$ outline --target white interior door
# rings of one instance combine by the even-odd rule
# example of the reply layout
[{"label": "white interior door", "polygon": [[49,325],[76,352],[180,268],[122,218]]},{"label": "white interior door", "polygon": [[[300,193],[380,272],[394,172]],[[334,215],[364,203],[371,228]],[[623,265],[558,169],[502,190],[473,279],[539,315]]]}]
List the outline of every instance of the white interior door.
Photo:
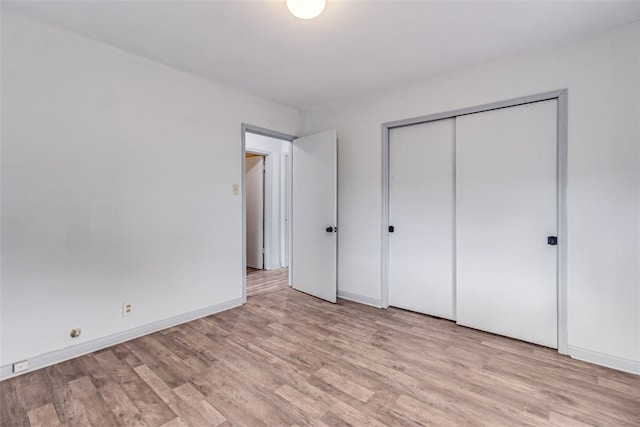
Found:
[{"label": "white interior door", "polygon": [[297,139],[292,142],[292,197],[290,270],[290,282],[293,288],[331,302],[336,302],[337,286],[337,135],[335,129]]},{"label": "white interior door", "polygon": [[247,266],[258,269],[264,269],[264,156],[253,156],[246,158],[246,237],[246,248]]},{"label": "white interior door", "polygon": [[547,236],[557,236],[557,107],[555,99],[458,117],[456,121],[457,171],[457,231],[457,320],[459,324],[512,337],[557,349],[557,246],[548,245]]},{"label": "white interior door", "polygon": [[454,157],[455,119],[437,121],[391,129],[389,139],[389,223],[394,229],[389,235],[389,305],[449,319],[455,320],[453,248],[454,194]]}]

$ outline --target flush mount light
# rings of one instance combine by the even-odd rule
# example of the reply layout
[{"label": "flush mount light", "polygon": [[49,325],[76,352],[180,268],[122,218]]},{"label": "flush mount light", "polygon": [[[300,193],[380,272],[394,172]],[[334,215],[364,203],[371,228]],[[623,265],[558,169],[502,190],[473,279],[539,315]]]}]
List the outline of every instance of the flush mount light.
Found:
[{"label": "flush mount light", "polygon": [[292,14],[298,18],[307,20],[315,18],[321,14],[325,8],[326,4],[326,0],[286,0],[287,7]]}]

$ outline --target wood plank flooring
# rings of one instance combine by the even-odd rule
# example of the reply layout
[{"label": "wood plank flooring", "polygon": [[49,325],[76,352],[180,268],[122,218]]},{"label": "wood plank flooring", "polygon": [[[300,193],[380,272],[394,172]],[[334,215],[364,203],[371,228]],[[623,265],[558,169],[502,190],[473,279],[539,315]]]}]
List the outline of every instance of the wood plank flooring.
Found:
[{"label": "wood plank flooring", "polygon": [[[342,300],[333,305],[293,290],[286,285],[286,271],[253,272],[271,284],[253,295],[245,306],[181,325],[12,379],[0,382],[1,426],[227,426],[303,426],[406,426],[435,425],[536,426],[541,425],[574,426],[640,426],[640,377],[592,365],[559,355],[557,351],[461,327],[451,322],[396,309],[382,310]],[[279,289],[269,287],[279,282]]]},{"label": "wood plank flooring", "polygon": [[248,298],[273,292],[285,289],[288,287],[288,268],[284,268],[273,270],[261,270],[248,267],[247,270],[247,296]]}]

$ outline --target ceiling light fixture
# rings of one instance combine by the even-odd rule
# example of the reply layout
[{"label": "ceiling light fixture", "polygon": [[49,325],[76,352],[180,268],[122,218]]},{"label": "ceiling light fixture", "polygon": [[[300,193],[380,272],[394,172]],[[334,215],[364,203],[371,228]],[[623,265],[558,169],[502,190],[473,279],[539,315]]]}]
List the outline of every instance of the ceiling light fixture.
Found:
[{"label": "ceiling light fixture", "polygon": [[286,0],[287,7],[292,14],[298,18],[307,20],[315,18],[321,14],[324,10],[326,5],[326,0]]}]

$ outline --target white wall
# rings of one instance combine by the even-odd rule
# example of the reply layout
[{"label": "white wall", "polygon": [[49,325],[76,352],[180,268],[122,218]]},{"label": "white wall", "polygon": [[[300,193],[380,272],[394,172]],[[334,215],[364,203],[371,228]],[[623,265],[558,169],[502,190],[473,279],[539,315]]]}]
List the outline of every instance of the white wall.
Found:
[{"label": "white wall", "polygon": [[[188,75],[118,50],[3,11],[2,18],[2,189],[1,363],[3,376],[11,363],[57,351],[108,337],[187,313],[241,304],[242,291],[242,197],[232,195],[232,183],[241,184],[241,122],[290,134],[298,133],[299,112]],[[123,319],[121,303],[133,302],[133,314]],[[73,327],[83,328],[82,336],[74,341],[68,334]]]},{"label": "white wall", "polygon": [[569,90],[568,231],[568,336],[572,354],[640,373],[640,119],[640,27],[637,23],[552,49],[514,56],[347,102],[303,113],[302,135],[337,127],[339,138],[339,212],[340,228],[339,251],[339,290],[367,301],[381,301],[381,123],[436,113],[563,88]]},{"label": "white wall", "polygon": [[271,177],[271,184],[270,188],[271,198],[271,207],[270,224],[268,224],[271,239],[270,260],[265,260],[265,269],[272,269],[279,268],[283,265],[284,233],[284,210],[285,186],[283,172],[283,154],[289,152],[289,143],[282,140],[247,132],[245,140],[246,150],[250,152],[261,153],[272,153],[265,158],[270,165]]}]

